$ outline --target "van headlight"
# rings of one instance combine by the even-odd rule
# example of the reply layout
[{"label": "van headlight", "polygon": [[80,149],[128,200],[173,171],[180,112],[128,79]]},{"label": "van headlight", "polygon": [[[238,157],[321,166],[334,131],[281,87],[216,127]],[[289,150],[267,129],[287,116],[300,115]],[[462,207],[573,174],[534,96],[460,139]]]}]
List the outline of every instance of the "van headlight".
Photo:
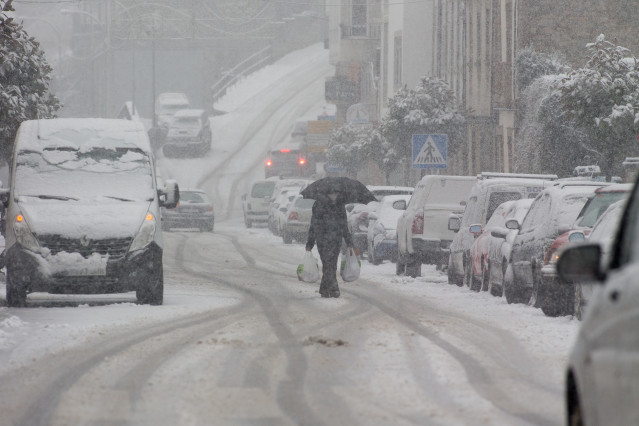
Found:
[{"label": "van headlight", "polygon": [[142,249],[149,245],[154,239],[155,234],[156,230],[156,221],[155,217],[152,213],[148,212],[145,217],[144,221],[141,226],[130,247],[129,251],[133,251]]},{"label": "van headlight", "polygon": [[37,250],[40,247],[36,239],[32,233],[26,221],[26,220],[22,214],[17,214],[14,220],[15,222],[13,227],[15,236],[18,243],[24,248],[33,251]]}]

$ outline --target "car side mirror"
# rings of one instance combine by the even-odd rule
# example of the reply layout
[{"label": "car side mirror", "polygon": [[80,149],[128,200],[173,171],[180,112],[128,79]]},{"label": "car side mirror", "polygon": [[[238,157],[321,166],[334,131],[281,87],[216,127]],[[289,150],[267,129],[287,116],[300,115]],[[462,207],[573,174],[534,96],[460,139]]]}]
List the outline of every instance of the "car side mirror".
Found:
[{"label": "car side mirror", "polygon": [[602,247],[596,243],[584,243],[577,245],[566,247],[561,253],[556,265],[557,271],[563,281],[570,284],[592,282],[599,282],[603,280],[605,275],[601,267]]},{"label": "car side mirror", "polygon": [[164,190],[159,191],[160,199],[160,205],[167,208],[171,209],[176,207],[179,202],[179,188],[177,182],[174,180],[167,180],[165,186]]},{"label": "car side mirror", "polygon": [[461,224],[461,219],[457,216],[449,216],[448,223],[448,229],[454,232],[458,232],[460,230]]},{"label": "car side mirror", "polygon": [[483,232],[482,225],[478,224],[474,224],[469,227],[469,232],[476,238]]},{"label": "car side mirror", "polygon": [[515,219],[510,219],[506,221],[505,225],[507,229],[514,230],[518,230],[520,229],[520,225],[518,221]]},{"label": "car side mirror", "polygon": [[395,201],[392,205],[393,208],[397,210],[406,210],[407,206],[407,204],[405,200],[397,200],[399,201]]}]

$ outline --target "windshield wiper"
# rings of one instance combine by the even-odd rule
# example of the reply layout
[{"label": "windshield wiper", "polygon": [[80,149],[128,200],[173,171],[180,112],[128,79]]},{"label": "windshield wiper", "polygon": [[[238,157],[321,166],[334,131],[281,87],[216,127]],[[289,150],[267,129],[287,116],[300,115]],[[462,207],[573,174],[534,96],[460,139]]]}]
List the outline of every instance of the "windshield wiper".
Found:
[{"label": "windshield wiper", "polygon": [[43,195],[23,195],[21,194],[20,196],[37,198],[42,199],[49,199],[56,200],[68,201],[70,200],[77,201],[80,199],[76,198],[67,196],[53,195],[47,195],[41,194]]},{"label": "windshield wiper", "polygon": [[114,196],[108,196],[106,195],[103,197],[117,200],[119,201],[130,202],[132,202],[136,200],[130,199]]}]

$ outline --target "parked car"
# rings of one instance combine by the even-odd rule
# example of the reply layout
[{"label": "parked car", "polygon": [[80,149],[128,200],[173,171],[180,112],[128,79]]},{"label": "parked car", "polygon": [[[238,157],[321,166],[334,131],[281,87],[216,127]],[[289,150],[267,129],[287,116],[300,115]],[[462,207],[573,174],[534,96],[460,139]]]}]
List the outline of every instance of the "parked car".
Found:
[{"label": "parked car", "polygon": [[[587,241],[600,244],[602,251],[601,259],[603,269],[608,264],[610,256],[611,247],[616,234],[618,225],[626,200],[621,200],[614,203],[602,214],[593,227],[588,236],[580,238],[581,241]],[[577,319],[582,320],[587,306],[592,297],[594,287],[592,283],[575,283],[575,289],[574,314]],[[558,284],[563,286],[563,283]]]},{"label": "parked car", "polygon": [[470,250],[475,238],[479,234],[470,232],[471,226],[476,225],[484,226],[498,206],[506,201],[536,197],[543,189],[557,179],[557,175],[544,175],[497,173],[481,173],[471,191],[460,222],[455,216],[450,217],[449,229],[456,232],[450,246],[450,255],[448,261],[448,283],[471,286]]},{"label": "parked car", "polygon": [[372,264],[376,265],[381,263],[385,260],[397,261],[397,232],[396,234],[397,221],[406,208],[407,203],[411,196],[409,193],[405,195],[390,195],[384,196],[372,212],[369,213],[369,223],[367,237],[367,247],[368,259]]},{"label": "parked car", "polygon": [[[506,221],[513,219],[521,223],[534,199],[528,198],[503,203],[497,208],[489,220],[483,228],[476,224],[482,232],[475,240],[471,247],[471,257],[473,276],[470,288],[476,291],[480,288],[485,291],[489,291],[492,295],[501,297],[503,293],[503,277],[510,258],[512,243],[518,231],[505,228]],[[471,232],[479,230],[471,229]]]},{"label": "parked car", "polygon": [[288,209],[296,195],[298,195],[300,191],[299,187],[292,186],[290,187],[285,187],[281,188],[270,205],[268,223],[269,230],[276,236],[280,236],[282,223],[285,221],[288,214]]},{"label": "parked car", "polygon": [[604,251],[600,243],[588,240],[578,245],[566,247],[561,253],[557,265],[559,275],[569,288],[576,283],[592,283],[596,288],[590,300],[568,360],[565,377],[565,400],[568,424],[601,425],[639,425],[639,411],[636,406],[639,399],[639,370],[637,362],[639,358],[639,288],[638,283],[639,265],[639,195],[635,185],[620,216],[618,228],[609,250],[609,262],[604,261]]},{"label": "parked car", "polygon": [[603,182],[583,181],[563,181],[555,184],[541,192],[531,206],[521,225],[512,220],[506,222],[506,227],[510,229],[520,229],[512,244],[511,257],[507,269],[511,269],[511,274],[506,273],[506,278],[504,282],[504,292],[508,303],[529,303],[536,307],[543,307],[545,298],[563,300],[566,306],[556,306],[562,312],[573,309],[574,301],[567,302],[569,294],[574,296],[574,289],[569,291],[568,286],[564,286],[562,291],[567,295],[555,296],[546,294],[548,289],[544,288],[541,279],[541,269],[544,263],[544,258],[550,246],[559,235],[571,230],[579,213],[597,187],[609,185]]},{"label": "parked car", "polygon": [[419,181],[405,210],[398,220],[397,227],[398,257],[396,264],[396,271],[398,275],[404,274],[414,277],[421,276],[421,263],[439,265],[444,265],[448,262],[449,250],[454,234],[448,227],[448,218],[451,213],[461,214],[471,189],[476,181],[476,177],[462,176],[426,175]]},{"label": "parked car", "polygon": [[16,135],[11,160],[11,188],[1,190],[6,215],[3,230],[6,247],[6,298],[9,308],[26,306],[28,293],[38,292],[80,294],[85,293],[121,293],[135,291],[139,303],[158,305],[163,304],[163,241],[160,223],[161,207],[174,207],[180,199],[177,183],[167,181],[164,188],[159,186],[155,171],[155,161],[146,130],[140,122],[117,119],[75,118],[59,118],[23,121]]},{"label": "parked car", "polygon": [[273,177],[252,182],[248,193],[242,195],[242,204],[245,227],[250,228],[256,223],[266,224],[268,221],[269,209],[272,197],[279,177]]},{"label": "parked car", "polygon": [[182,189],[180,192],[180,201],[175,208],[162,207],[162,226],[165,231],[174,228],[197,228],[201,231],[213,232],[215,219],[214,214],[214,207],[208,196],[203,190],[197,189]]},{"label": "parked car", "polygon": [[354,247],[359,251],[363,257],[367,252],[367,239],[369,223],[370,219],[369,214],[375,209],[379,202],[377,201],[373,201],[367,204],[354,204],[351,210],[347,209],[347,220],[348,228],[352,238]]},{"label": "parked car", "polygon": [[281,230],[282,239],[285,244],[289,244],[295,241],[305,243],[307,239],[310,226],[310,222],[312,214],[312,207],[315,201],[311,199],[305,199],[300,195],[296,195],[290,206],[286,219],[282,225]]},{"label": "parked car", "polygon": [[541,283],[546,295],[544,303],[541,307],[545,314],[550,316],[567,315],[574,311],[573,306],[578,304],[574,299],[578,293],[573,294],[567,291],[567,287],[557,282],[556,263],[557,255],[560,249],[570,242],[581,241],[587,236],[598,219],[611,204],[626,198],[633,186],[629,184],[615,184],[597,188],[591,195],[581,211],[572,229],[558,236],[548,249],[544,258],[544,263],[541,269]]},{"label": "parked car", "polygon": [[160,128],[168,129],[176,112],[183,109],[191,108],[190,103],[186,94],[179,92],[166,92],[158,95],[155,107],[155,112],[157,119],[157,123]]},{"label": "parked car", "polygon": [[176,112],[169,126],[165,142],[162,149],[165,156],[172,156],[182,154],[194,157],[203,155],[211,150],[212,134],[208,113],[202,109],[184,109]]},{"label": "parked car", "polygon": [[411,195],[415,189],[413,187],[397,186],[385,186],[367,185],[367,189],[373,193],[379,202],[384,196],[391,195]]}]

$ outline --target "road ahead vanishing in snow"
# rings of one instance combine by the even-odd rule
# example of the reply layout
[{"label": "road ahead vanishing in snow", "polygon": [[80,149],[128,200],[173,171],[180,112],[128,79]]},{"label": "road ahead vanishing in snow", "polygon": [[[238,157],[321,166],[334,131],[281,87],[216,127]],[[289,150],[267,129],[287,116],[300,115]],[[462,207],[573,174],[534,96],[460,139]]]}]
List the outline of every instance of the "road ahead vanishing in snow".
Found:
[{"label": "road ahead vanishing in snow", "polygon": [[363,262],[361,279],[353,283],[341,283],[342,298],[320,299],[318,285],[299,282],[294,272],[305,251],[302,244],[285,245],[265,228],[244,228],[240,199],[251,180],[262,177],[265,151],[285,138],[297,118],[318,112],[322,105],[324,79],[334,72],[328,64],[328,53],[319,44],[295,53],[247,78],[216,106],[230,113],[213,118],[214,148],[204,159],[160,159],[161,175],[177,179],[182,187],[203,187],[216,201],[215,233],[176,231],[164,233],[165,304],[157,307],[135,305],[135,294],[106,297],[30,295],[28,309],[0,308],[0,425],[136,424],[149,425],[259,424],[264,425],[379,424],[490,425],[563,424],[563,368],[580,322],[568,317],[551,319],[533,307],[507,304],[504,300],[447,284],[446,275],[424,265],[422,278],[396,277],[391,262],[376,266]]}]

